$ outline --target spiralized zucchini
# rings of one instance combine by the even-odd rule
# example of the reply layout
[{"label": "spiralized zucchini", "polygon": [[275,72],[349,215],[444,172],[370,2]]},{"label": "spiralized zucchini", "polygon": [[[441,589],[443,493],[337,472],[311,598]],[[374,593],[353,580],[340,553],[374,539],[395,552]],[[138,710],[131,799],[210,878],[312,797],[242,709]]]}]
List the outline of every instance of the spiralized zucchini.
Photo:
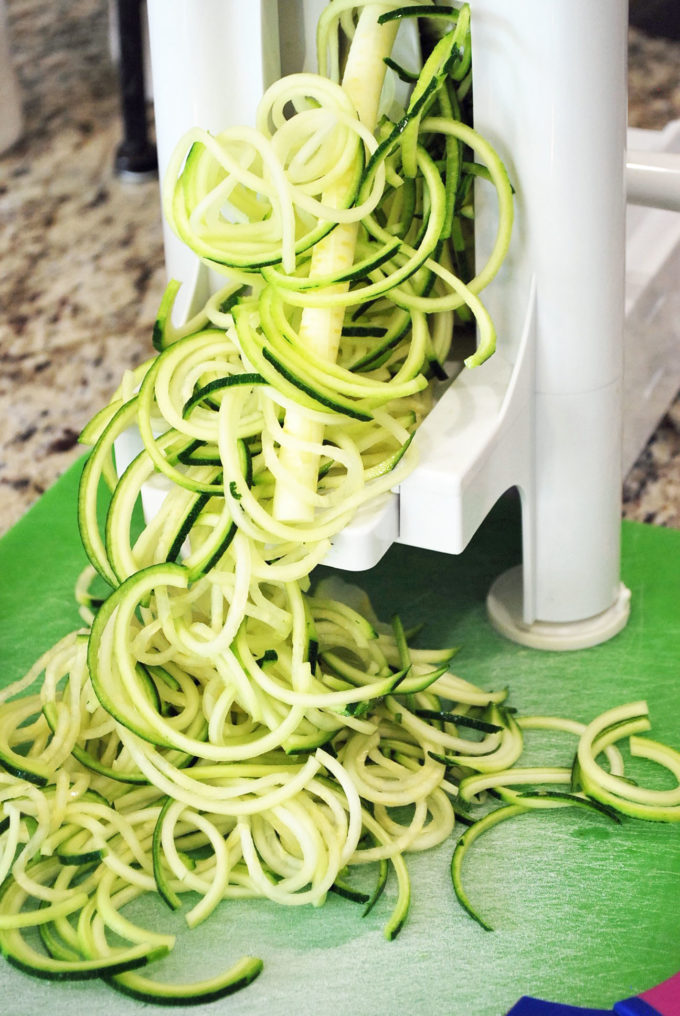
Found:
[{"label": "spiralized zucchini", "polygon": [[[228,280],[192,320],[177,328],[170,319],[178,284],[168,286],[153,334],[158,356],[124,379],[118,392],[82,433],[93,449],[83,472],[78,507],[80,529],[90,565],[76,586],[85,628],[66,637],[0,698],[0,947],[10,961],[37,977],[101,978],[129,995],[171,1005],[205,1001],[244,987],[260,972],[261,960],[244,956],[221,975],[198,984],[164,985],[133,971],[172,949],[174,936],[139,926],[123,914],[128,903],[153,893],[174,911],[189,891],[199,896],[184,916],[195,927],[230,898],[260,896],[282,905],[322,904],[330,890],[375,907],[392,864],[399,892],[384,933],[393,938],[407,918],[410,890],[404,853],[427,849],[451,837],[456,821],[493,789],[512,802],[459,842],[453,879],[464,906],[459,874],[466,845],[493,823],[532,808],[582,804],[672,821],[678,816],[678,792],[629,791],[615,740],[645,727],[642,705],[584,728],[550,718],[516,718],[505,705],[506,691],[485,691],[448,672],[455,649],[412,649],[398,618],[384,627],[333,587],[313,588],[310,574],[359,506],[391,489],[413,464],[411,439],[432,401],[432,381],[443,376],[456,320],[472,315],[479,325],[480,346],[467,362],[474,367],[494,351],[494,328],[477,294],[499,270],[512,224],[512,189],[497,154],[469,125],[470,46],[468,9],[334,0],[318,26],[321,63],[330,76],[295,75],[271,87],[260,104],[256,128],[231,129],[214,137],[196,128],[179,145],[163,188],[166,214],[181,238]],[[415,14],[435,18],[439,36],[419,72],[387,64],[413,85],[407,108],[383,110],[375,131],[363,124],[339,79],[338,30],[352,39],[352,51]],[[574,768],[518,768],[525,728],[564,724],[581,738]],[[498,239],[487,265],[474,272],[470,262],[471,185],[481,174],[498,193]],[[114,444],[131,427],[140,433],[142,450],[118,477]],[[377,885],[370,897],[351,889],[351,867],[377,863]],[[149,485],[164,495],[139,533],[133,523],[135,505]],[[680,774],[676,754],[636,738],[633,748]],[[521,784],[571,787],[552,796],[509,789]],[[99,530],[96,507],[102,485],[111,491],[105,525]],[[299,518],[276,509],[281,490],[305,510]],[[310,320],[337,329],[309,347]],[[323,252],[344,235],[342,258]],[[41,674],[40,692],[23,694]],[[24,931],[39,930],[42,950]]]}]

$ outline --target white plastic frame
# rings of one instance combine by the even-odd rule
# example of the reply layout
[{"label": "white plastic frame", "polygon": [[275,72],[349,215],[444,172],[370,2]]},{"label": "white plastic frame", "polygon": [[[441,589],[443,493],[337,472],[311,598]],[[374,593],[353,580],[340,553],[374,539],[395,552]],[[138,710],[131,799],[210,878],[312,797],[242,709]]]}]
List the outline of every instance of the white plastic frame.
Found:
[{"label": "white plastic frame", "polygon": [[[377,506],[363,513],[337,538],[330,561],[353,570],[372,566],[395,540],[450,553],[461,552],[499,496],[510,487],[518,487],[522,498],[523,567],[498,581],[488,598],[492,621],[502,632],[526,644],[559,649],[595,644],[616,633],[627,621],[628,593],[621,585],[619,559],[624,300],[627,5],[619,0],[471,0],[475,126],[498,147],[516,187],[517,222],[509,258],[485,297],[500,332],[498,353],[480,368],[461,374],[417,434],[421,460],[416,473]],[[313,27],[324,0],[148,0],[159,162],[162,173],[177,139],[193,124],[215,130],[235,122],[250,122],[262,89],[281,73],[312,66]],[[184,315],[205,297],[212,283],[197,259],[166,231],[167,274],[187,282]],[[641,157],[627,180],[637,200],[673,206],[673,165]],[[477,189],[477,251],[481,260],[489,246],[495,212],[488,185]]]}]

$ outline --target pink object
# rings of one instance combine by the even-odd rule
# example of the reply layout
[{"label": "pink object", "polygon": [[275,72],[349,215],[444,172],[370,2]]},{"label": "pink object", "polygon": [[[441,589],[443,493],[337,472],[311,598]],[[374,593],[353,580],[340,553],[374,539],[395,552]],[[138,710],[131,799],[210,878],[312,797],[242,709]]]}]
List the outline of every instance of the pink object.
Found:
[{"label": "pink object", "polygon": [[669,979],[637,996],[629,998],[615,1004],[614,1009],[616,1016],[680,1016],[680,972]]},{"label": "pink object", "polygon": [[657,1010],[660,1016],[680,1016],[680,972],[668,980],[640,994],[640,998]]}]

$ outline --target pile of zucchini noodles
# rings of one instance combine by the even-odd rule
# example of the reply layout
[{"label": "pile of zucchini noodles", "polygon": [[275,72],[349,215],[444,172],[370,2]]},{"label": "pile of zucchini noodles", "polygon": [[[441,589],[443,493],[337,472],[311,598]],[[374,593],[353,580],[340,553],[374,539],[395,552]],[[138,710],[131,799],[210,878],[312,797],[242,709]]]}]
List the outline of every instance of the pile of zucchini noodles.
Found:
[{"label": "pile of zucchini noodles", "polygon": [[[458,842],[451,867],[458,897],[478,921],[459,880],[465,849],[486,827],[531,808],[578,806],[669,821],[680,818],[680,791],[643,790],[626,779],[616,741],[631,734],[631,749],[680,774],[679,754],[635,735],[649,726],[644,702],[610,712],[588,726],[547,717],[520,718],[504,705],[507,691],[487,692],[448,672],[453,650],[415,650],[398,617],[385,627],[332,586],[311,588],[310,574],[359,505],[392,488],[411,465],[411,437],[430,405],[432,381],[443,377],[456,317],[474,316],[480,339],[471,367],[493,352],[494,329],[477,295],[495,274],[507,247],[512,218],[511,186],[495,152],[468,124],[470,79],[469,10],[382,2],[382,22],[427,14],[430,44],[421,72],[388,61],[392,73],[412,86],[406,109],[384,111],[374,133],[361,124],[339,81],[339,37],[357,34],[357,11],[377,6],[333,0],[320,22],[321,76],[297,75],[273,85],[261,102],[256,129],[231,129],[215,137],[194,129],[177,150],[165,186],[165,210],[178,234],[229,281],[180,329],[170,322],[177,284],[168,286],[153,336],[158,355],[131,374],[81,436],[94,447],[84,469],[78,507],[82,539],[91,563],[76,589],[86,627],[62,639],[23,679],[0,694],[0,947],[13,964],[40,977],[101,978],[134,997],[175,1004],[215,999],[252,981],[263,964],[248,956],[207,982],[166,986],[135,971],[172,948],[174,937],[133,923],[122,910],[143,894],[156,894],[173,910],[191,893],[185,921],[195,927],[226,899],[260,895],[283,905],[321,904],[331,890],[363,903],[365,914],[377,903],[392,865],[399,888],[384,933],[393,938],[407,916],[410,892],[404,854],[441,843],[491,789],[507,803],[474,823]],[[488,262],[475,276],[469,260],[473,179],[485,177],[498,193],[498,240]],[[565,730],[576,737],[575,762],[560,768],[518,768],[525,729]],[[339,309],[342,331],[336,357],[311,353],[298,334],[306,307]],[[351,268],[310,272],[311,252],[323,237],[350,221],[358,224]],[[118,477],[113,442],[132,426],[138,428],[144,449]],[[163,485],[163,504],[137,533],[132,514],[143,486]],[[309,517],[298,521],[276,517],[276,485],[292,493]],[[283,462],[285,452],[315,460],[316,484],[311,489]],[[348,870],[370,863],[376,867],[376,889],[366,896],[350,885]],[[111,491],[103,533],[97,526],[97,499],[103,486]],[[290,434],[283,420],[292,407],[310,426]],[[111,588],[98,597],[90,580],[97,575]]]}]

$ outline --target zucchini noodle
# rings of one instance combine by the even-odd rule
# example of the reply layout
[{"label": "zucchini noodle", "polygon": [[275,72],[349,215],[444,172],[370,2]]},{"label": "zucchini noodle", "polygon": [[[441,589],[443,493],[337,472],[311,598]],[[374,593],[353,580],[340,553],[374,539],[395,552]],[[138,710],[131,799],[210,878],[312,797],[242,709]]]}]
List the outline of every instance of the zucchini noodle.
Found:
[{"label": "zucchini noodle", "polygon": [[[474,367],[494,351],[495,331],[478,294],[495,276],[507,248],[512,222],[512,189],[498,155],[469,125],[469,12],[418,3],[332,1],[319,23],[320,65],[329,76],[296,74],[266,91],[253,128],[232,128],[214,136],[196,127],[174,152],[163,188],[165,213],[179,236],[228,281],[191,320],[178,328],[170,320],[178,283],[169,283],[152,336],[158,355],[130,374],[80,437],[94,446],[83,471],[77,513],[88,564],[75,589],[85,627],[63,639],[0,699],[0,948],[19,968],[43,978],[102,978],[125,994],[163,1004],[203,1002],[242,988],[259,975],[261,960],[246,955],[216,977],[194,984],[167,985],[133,972],[172,949],[175,936],[140,926],[122,913],[139,895],[154,894],[173,911],[190,891],[200,895],[184,916],[193,928],[231,898],[260,896],[282,906],[321,905],[331,890],[376,907],[392,865],[398,896],[384,933],[393,939],[407,918],[411,890],[404,853],[432,848],[450,838],[457,820],[496,792],[510,804],[484,815],[458,843],[452,868],[457,897],[478,921],[459,881],[465,849],[488,827],[531,809],[582,806],[675,822],[680,815],[680,790],[641,790],[628,779],[616,741],[630,736],[631,753],[662,765],[680,781],[680,754],[636,735],[649,726],[644,703],[621,708],[587,725],[552,717],[514,717],[505,690],[485,691],[448,671],[455,649],[412,648],[399,619],[384,627],[351,590],[313,586],[310,574],[359,507],[392,489],[414,464],[412,436],[429,409],[458,328],[473,319],[479,324],[479,348],[466,362]],[[351,98],[363,71],[376,108],[387,66],[375,67],[371,39],[388,52],[398,18],[436,17],[438,40],[427,53],[404,108],[385,107],[369,127]],[[498,238],[488,262],[475,273],[470,260],[471,187],[475,177],[498,192]],[[562,767],[519,766],[526,731],[562,730],[578,742]],[[118,477],[114,443],[130,427],[141,435],[142,449]],[[357,893],[346,883],[347,868],[374,863],[380,867],[372,896]],[[151,484],[164,496],[139,533],[133,526],[135,504]],[[348,68],[340,85],[340,35],[351,40]],[[104,527],[98,527],[97,504],[102,487],[110,491]],[[281,493],[301,510],[278,510]],[[42,948],[22,933],[35,927]]]}]

